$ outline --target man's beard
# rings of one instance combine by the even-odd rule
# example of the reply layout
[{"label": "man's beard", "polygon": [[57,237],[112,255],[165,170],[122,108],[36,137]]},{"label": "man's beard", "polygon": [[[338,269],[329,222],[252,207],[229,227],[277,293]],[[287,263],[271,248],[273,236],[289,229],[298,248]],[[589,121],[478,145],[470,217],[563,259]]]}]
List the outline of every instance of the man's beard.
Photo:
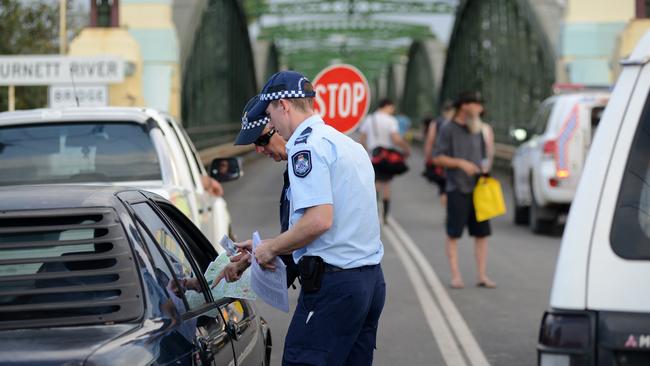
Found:
[{"label": "man's beard", "polygon": [[473,116],[475,117],[470,117],[468,118],[466,123],[469,130],[471,134],[476,134],[481,132],[483,122],[482,121],[480,117],[481,116]]}]

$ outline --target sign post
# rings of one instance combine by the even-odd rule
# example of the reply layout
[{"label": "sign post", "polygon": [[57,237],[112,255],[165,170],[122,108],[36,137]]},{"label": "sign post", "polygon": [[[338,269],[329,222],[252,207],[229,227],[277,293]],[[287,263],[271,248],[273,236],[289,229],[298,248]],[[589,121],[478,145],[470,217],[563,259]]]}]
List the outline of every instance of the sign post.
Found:
[{"label": "sign post", "polygon": [[356,67],[345,64],[338,64],[325,68],[314,78],[313,85],[316,93],[315,104],[315,109],[327,124],[346,134],[353,132],[367,113],[370,103],[370,88],[365,76]]},{"label": "sign post", "polygon": [[14,111],[15,109],[15,88],[13,85],[9,85],[8,88],[8,110],[10,111]]}]

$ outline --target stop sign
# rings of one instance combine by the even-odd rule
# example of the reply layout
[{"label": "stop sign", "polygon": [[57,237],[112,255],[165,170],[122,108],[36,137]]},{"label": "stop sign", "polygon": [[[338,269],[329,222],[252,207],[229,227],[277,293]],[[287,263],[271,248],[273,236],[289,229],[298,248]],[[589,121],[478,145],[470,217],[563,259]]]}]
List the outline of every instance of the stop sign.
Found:
[{"label": "stop sign", "polygon": [[355,66],[343,64],[329,66],[321,71],[315,78],[313,82],[314,89],[316,93],[315,102],[315,110],[319,112],[324,121],[341,132],[346,133],[352,132],[366,114],[368,110],[370,102],[370,92],[369,85],[365,77]]}]

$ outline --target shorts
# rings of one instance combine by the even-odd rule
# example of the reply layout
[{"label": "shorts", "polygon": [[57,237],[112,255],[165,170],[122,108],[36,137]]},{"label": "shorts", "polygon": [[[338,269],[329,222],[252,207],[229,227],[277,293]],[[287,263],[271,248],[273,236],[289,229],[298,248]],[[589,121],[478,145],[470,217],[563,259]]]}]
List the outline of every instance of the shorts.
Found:
[{"label": "shorts", "polygon": [[389,182],[393,179],[394,175],[383,172],[378,171],[373,164],[373,168],[375,172],[375,181],[382,182]]},{"label": "shorts", "polygon": [[491,229],[489,220],[477,222],[473,202],[472,193],[462,193],[457,191],[447,192],[447,212],[446,229],[448,237],[456,239],[462,236],[465,226],[467,225],[470,236],[477,237],[486,237],[491,235]]},{"label": "shorts", "polygon": [[439,195],[447,194],[446,193],[446,179],[443,178],[436,182],[437,186],[438,184],[439,191]]}]

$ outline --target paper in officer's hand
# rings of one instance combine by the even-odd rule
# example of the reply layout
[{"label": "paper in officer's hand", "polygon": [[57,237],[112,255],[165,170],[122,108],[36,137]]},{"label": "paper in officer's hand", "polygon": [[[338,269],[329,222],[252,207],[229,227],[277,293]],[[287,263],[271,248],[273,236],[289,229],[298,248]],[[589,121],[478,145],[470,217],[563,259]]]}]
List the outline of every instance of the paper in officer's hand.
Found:
[{"label": "paper in officer's hand", "polygon": [[228,255],[228,256],[232,256],[236,255],[237,248],[236,248],[235,244],[231,238],[226,235],[224,235],[220,241],[220,245],[225,249]]},{"label": "paper in officer's hand", "polygon": [[[266,303],[284,312],[289,312],[288,291],[286,281],[286,266],[277,256],[274,263],[276,270],[274,271],[263,270],[255,258],[252,262],[251,269],[251,286],[254,292]],[[253,235],[252,241],[253,243],[253,254],[257,248],[261,243],[260,234],[256,231]]]}]

